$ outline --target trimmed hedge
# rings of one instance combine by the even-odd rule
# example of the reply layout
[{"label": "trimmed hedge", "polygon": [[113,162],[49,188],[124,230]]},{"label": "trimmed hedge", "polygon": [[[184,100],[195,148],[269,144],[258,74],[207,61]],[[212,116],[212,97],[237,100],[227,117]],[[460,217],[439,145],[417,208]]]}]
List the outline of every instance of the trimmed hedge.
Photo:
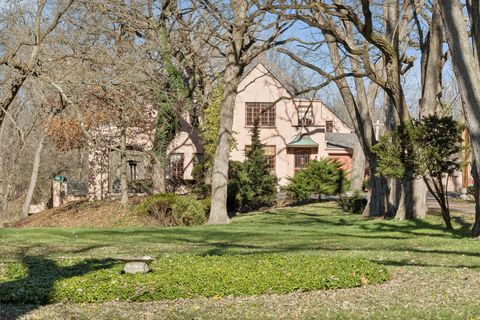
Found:
[{"label": "trimmed hedge", "polygon": [[391,278],[385,267],[364,259],[332,257],[328,258],[306,255],[285,256],[269,254],[212,256],[180,255],[176,254],[163,256],[152,264],[153,273],[132,275],[122,273],[122,265],[110,260],[61,261],[57,262],[36,257],[27,257],[23,263],[7,264],[3,277],[0,274],[0,303],[44,304],[62,302],[72,302],[76,303],[116,301],[153,301],[166,299],[232,296],[247,296],[274,293],[282,294],[292,292],[355,287],[383,282]]},{"label": "trimmed hedge", "polygon": [[136,214],[148,219],[155,224],[163,226],[187,226],[204,224],[207,219],[207,211],[209,207],[209,201],[198,201],[194,195],[179,195],[172,193],[164,193],[147,197],[135,210]]}]

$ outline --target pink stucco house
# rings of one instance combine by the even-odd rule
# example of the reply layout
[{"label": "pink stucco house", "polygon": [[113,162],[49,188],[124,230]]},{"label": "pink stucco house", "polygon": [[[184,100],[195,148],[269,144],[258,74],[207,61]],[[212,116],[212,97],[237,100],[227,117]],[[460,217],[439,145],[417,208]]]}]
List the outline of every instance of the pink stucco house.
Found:
[{"label": "pink stucco house", "polygon": [[[279,179],[279,185],[285,185],[290,177],[312,159],[319,159],[325,157],[336,159],[344,164],[344,169],[349,170],[351,165],[354,137],[348,124],[331,109],[319,100],[302,98],[291,98],[295,93],[295,87],[290,79],[272,63],[258,60],[247,67],[239,87],[235,106],[233,131],[236,142],[236,148],[231,152],[230,159],[240,161],[245,161],[245,151],[248,150],[251,139],[251,128],[255,118],[259,117],[261,132],[261,141],[266,145],[266,152],[270,157],[271,167]],[[191,179],[191,170],[202,153],[201,145],[194,129],[186,127],[171,145],[171,172],[182,175],[184,179]]]},{"label": "pink stucco house", "polygon": [[[295,172],[307,164],[309,160],[326,157],[336,159],[344,164],[346,171],[351,168],[354,136],[346,120],[336,111],[328,107],[319,100],[303,98],[293,98],[296,91],[292,81],[275,65],[262,59],[261,61],[257,60],[246,68],[243,78],[239,86],[235,109],[233,130],[237,146],[230,154],[231,160],[244,161],[251,139],[251,128],[255,118],[259,117],[261,132],[261,140],[265,144],[271,167],[279,179],[279,184],[284,186]],[[180,132],[168,148],[169,158],[168,172],[171,178],[191,180],[193,166],[202,159],[203,151],[198,129],[190,124],[187,120],[183,120]],[[111,150],[95,151],[90,154],[92,164],[90,190],[91,197],[97,199],[104,198],[107,194],[118,193],[120,172],[118,151]],[[143,134],[140,142],[140,135],[133,134],[128,137],[129,150],[129,180],[146,179],[151,177],[152,168],[147,156],[142,158],[141,153],[148,153],[152,146],[152,141]]]}]

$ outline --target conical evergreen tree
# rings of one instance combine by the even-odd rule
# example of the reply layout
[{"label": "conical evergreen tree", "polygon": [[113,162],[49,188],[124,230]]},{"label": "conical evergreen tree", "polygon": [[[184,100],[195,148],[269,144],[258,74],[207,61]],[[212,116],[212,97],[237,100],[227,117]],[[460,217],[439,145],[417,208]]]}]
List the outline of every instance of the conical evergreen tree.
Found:
[{"label": "conical evergreen tree", "polygon": [[248,151],[247,158],[238,175],[238,187],[237,200],[241,211],[247,211],[254,210],[265,207],[270,207],[274,205],[276,200],[277,186],[277,177],[271,172],[268,161],[268,158],[265,154],[264,146],[260,140],[260,132],[258,120],[256,120],[252,129],[251,140],[251,147]]}]

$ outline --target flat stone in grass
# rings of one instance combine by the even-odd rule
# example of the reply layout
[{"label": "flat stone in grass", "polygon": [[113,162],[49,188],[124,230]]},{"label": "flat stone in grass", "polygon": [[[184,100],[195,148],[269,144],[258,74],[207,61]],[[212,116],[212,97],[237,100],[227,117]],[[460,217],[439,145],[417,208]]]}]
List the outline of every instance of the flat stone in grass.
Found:
[{"label": "flat stone in grass", "polygon": [[144,273],[142,274],[147,273],[151,271],[151,269],[149,266],[151,262],[155,260],[153,257],[148,256],[144,256],[142,257],[134,257],[122,258],[118,258],[118,260],[125,262],[125,265],[123,271],[129,274]]}]

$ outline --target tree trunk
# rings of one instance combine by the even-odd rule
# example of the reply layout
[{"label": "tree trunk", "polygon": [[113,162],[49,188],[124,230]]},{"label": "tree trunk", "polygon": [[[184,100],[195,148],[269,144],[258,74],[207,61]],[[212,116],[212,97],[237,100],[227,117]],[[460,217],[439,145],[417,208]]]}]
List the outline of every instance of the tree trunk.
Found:
[{"label": "tree trunk", "polygon": [[[440,108],[442,89],[442,79],[443,57],[442,45],[444,40],[443,35],[443,25],[439,5],[437,1],[434,4],[432,17],[427,40],[421,49],[422,53],[421,70],[422,95],[419,102],[419,116],[423,117],[434,114]],[[412,193],[414,208],[413,206],[414,218],[424,218],[428,210],[426,203],[426,198],[427,188],[422,179],[416,179],[413,184],[413,195]]]},{"label": "tree trunk", "polygon": [[208,224],[227,224],[229,220],[226,203],[227,201],[227,192],[229,161],[230,149],[232,138],[233,116],[238,84],[239,84],[241,75],[240,70],[237,66],[228,64],[225,74],[225,82],[224,95],[220,113],[220,125],[218,137],[218,142],[215,154],[212,175],[212,198],[210,214]]},{"label": "tree trunk", "polygon": [[422,219],[425,218],[428,210],[426,203],[427,189],[424,182],[419,179],[417,179],[413,181],[413,189],[412,193],[413,201],[413,206],[414,218],[418,219]]},{"label": "tree trunk", "polygon": [[232,0],[230,4],[233,14],[234,23],[232,30],[231,42],[228,45],[226,55],[227,64],[224,75],[224,92],[220,114],[220,126],[218,136],[218,142],[215,154],[212,175],[212,196],[211,207],[208,224],[225,224],[229,222],[227,207],[227,195],[229,160],[232,137],[233,118],[238,86],[244,69],[244,62],[241,58],[242,53],[245,54],[244,47],[245,35],[248,29],[247,20],[247,6],[246,2],[239,0]]},{"label": "tree trunk", "polygon": [[478,171],[476,164],[476,161],[473,161],[472,164],[471,171],[473,178],[474,182],[474,186],[475,212],[475,220],[474,225],[472,230],[473,236],[477,237],[480,236],[480,181]]},{"label": "tree trunk", "polygon": [[44,147],[45,136],[42,136],[38,144],[34,158],[33,166],[29,186],[22,207],[21,218],[25,218],[28,217],[30,207],[34,193],[38,177],[41,159],[41,155]]},{"label": "tree trunk", "polygon": [[401,186],[402,190],[397,211],[395,217],[396,219],[400,220],[420,218],[424,218],[426,214],[426,190],[421,188],[425,185],[419,183],[419,180],[415,179],[409,179],[401,182]]},{"label": "tree trunk", "polygon": [[153,194],[158,194],[165,193],[166,191],[165,170],[165,165],[164,161],[160,161],[156,155],[152,154],[153,176]]},{"label": "tree trunk", "polygon": [[401,182],[397,179],[390,178],[388,179],[387,180],[387,186],[388,190],[386,195],[387,197],[387,202],[386,215],[389,217],[395,217],[401,200]]},{"label": "tree trunk", "polygon": [[12,178],[10,174],[9,173],[7,180],[5,181],[3,193],[1,196],[2,196],[0,200],[0,213],[4,214],[7,211],[8,207],[8,202],[10,194],[13,188]]},{"label": "tree trunk", "polygon": [[121,130],[121,138],[120,136],[121,144],[121,154],[120,158],[121,168],[120,180],[121,184],[121,203],[123,207],[126,207],[128,203],[128,195],[127,160],[127,131],[125,127],[124,126]]},{"label": "tree trunk", "polygon": [[351,173],[351,180],[350,191],[363,191],[363,183],[365,175],[365,164],[366,160],[364,152],[362,147],[359,141],[358,142],[358,137],[355,137],[355,142],[353,150],[352,168]]},{"label": "tree trunk", "polygon": [[380,176],[376,176],[376,169],[377,165],[376,160],[376,156],[372,155],[369,161],[369,195],[367,204],[363,213],[363,216],[380,216],[385,213],[386,185],[386,181],[384,177]]},{"label": "tree trunk", "polygon": [[[478,164],[480,160],[480,110],[479,106],[480,102],[480,64],[475,54],[474,49],[470,46],[470,42],[465,19],[460,1],[443,0],[439,0],[439,3],[446,32],[447,40],[452,59],[452,63],[454,71],[461,94],[466,121],[470,136],[471,146],[474,161]],[[474,226],[478,226],[480,215],[479,197],[476,197],[476,221]],[[480,166],[476,165],[471,167],[474,172],[474,177],[480,177]],[[478,28],[479,21],[472,20],[473,28]],[[474,183],[478,185],[478,178]],[[474,43],[474,48],[479,44]]]}]

